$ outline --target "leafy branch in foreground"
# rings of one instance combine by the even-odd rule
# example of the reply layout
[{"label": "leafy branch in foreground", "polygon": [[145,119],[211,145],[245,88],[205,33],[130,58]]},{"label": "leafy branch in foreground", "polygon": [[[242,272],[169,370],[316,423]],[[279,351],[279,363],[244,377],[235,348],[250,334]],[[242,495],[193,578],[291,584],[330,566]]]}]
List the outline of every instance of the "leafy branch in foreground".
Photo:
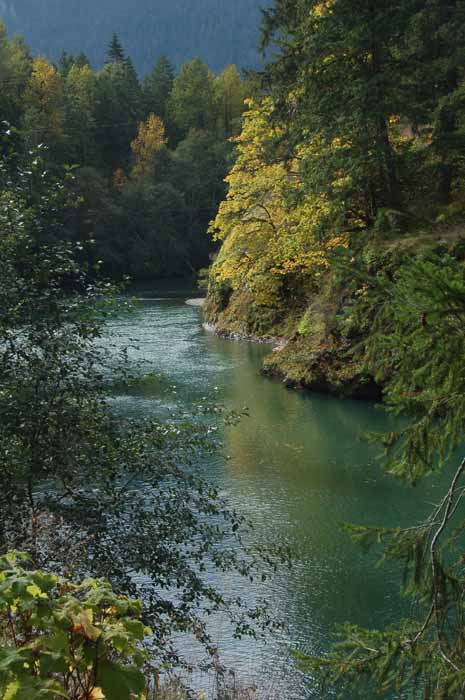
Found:
[{"label": "leafy branch in foreground", "polygon": [[464,530],[465,462],[463,447],[465,428],[465,270],[460,246],[454,250],[436,252],[410,261],[393,274],[379,272],[366,278],[365,295],[357,310],[362,315],[374,307],[378,309],[367,354],[369,364],[386,383],[386,399],[391,410],[399,415],[408,414],[411,418],[399,431],[383,436],[387,457],[387,471],[411,486],[426,477],[443,473],[449,482],[443,497],[425,521],[408,528],[387,529],[346,526],[354,540],[365,546],[384,544],[384,559],[400,560],[404,566],[404,591],[414,602],[417,615],[385,630],[364,630],[348,624],[341,632],[339,641],[328,658],[312,659],[310,665],[322,672],[325,679],[343,690],[364,684],[389,698],[393,692],[434,700],[463,698],[465,691],[465,637],[464,614],[465,587],[463,541]]},{"label": "leafy branch in foreground", "polygon": [[87,579],[77,584],[66,578],[39,571],[29,571],[27,556],[11,554],[0,558],[0,695],[5,700],[55,700],[62,697],[68,700],[141,699],[145,697],[146,677],[144,669],[148,656],[141,646],[144,640],[152,631],[141,622],[143,603],[116,595],[105,580]]},{"label": "leafy branch in foreground", "polygon": [[[210,634],[208,618],[220,610],[230,619],[235,635],[253,634],[274,624],[264,603],[250,606],[233,594],[226,595],[211,583],[215,572],[236,572],[248,577],[273,571],[279,559],[287,559],[286,551],[249,550],[247,546],[249,525],[197,472],[198,456],[215,447],[206,418],[172,417],[166,420],[136,421],[119,417],[108,395],[109,368],[113,359],[103,350],[104,323],[111,310],[112,289],[95,282],[95,271],[83,259],[85,246],[56,242],[65,239],[60,216],[70,205],[67,186],[45,172],[39,158],[21,167],[11,154],[0,163],[0,425],[0,548],[27,551],[34,566],[56,572],[68,569],[81,578],[92,574],[107,577],[117,592],[135,596],[144,601],[144,618],[153,629],[151,644],[156,664],[174,666],[181,662],[172,637],[179,632],[193,635],[205,648],[209,660],[216,658],[217,649]],[[127,380],[129,375],[114,368],[110,378],[116,382]]]}]

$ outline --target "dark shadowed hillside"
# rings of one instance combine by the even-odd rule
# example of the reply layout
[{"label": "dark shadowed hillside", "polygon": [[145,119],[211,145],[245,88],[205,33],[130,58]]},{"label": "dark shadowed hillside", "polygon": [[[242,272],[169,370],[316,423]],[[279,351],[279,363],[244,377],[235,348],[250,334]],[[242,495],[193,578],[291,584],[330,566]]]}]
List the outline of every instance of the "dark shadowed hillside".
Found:
[{"label": "dark shadowed hillside", "polygon": [[0,13],[11,32],[21,33],[35,53],[42,53],[53,60],[58,58],[63,48],[70,52],[84,51],[97,67],[103,62],[106,46],[113,30],[118,33],[139,70],[144,73],[150,69],[158,56],[164,52],[176,65],[197,55],[214,70],[219,70],[232,62],[241,67],[256,65],[259,59],[256,47],[260,17],[259,7],[267,4],[267,0],[154,0],[60,0],[0,0]]}]

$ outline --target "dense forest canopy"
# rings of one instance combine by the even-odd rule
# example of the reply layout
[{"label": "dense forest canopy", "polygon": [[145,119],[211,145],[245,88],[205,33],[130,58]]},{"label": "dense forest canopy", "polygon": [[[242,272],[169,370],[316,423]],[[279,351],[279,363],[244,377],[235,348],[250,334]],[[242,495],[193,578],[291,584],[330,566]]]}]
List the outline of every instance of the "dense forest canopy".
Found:
[{"label": "dense forest canopy", "polygon": [[85,0],[0,0],[0,14],[13,32],[22,34],[35,52],[42,53],[52,60],[58,60],[62,49],[74,53],[85,51],[94,67],[102,66],[105,57],[104,46],[106,38],[114,31],[120,34],[141,74],[149,72],[158,55],[165,53],[176,66],[197,56],[210,65],[214,71],[220,71],[233,62],[241,67],[256,67],[260,60],[257,44],[259,35],[260,7],[267,4],[266,0],[193,0],[138,0],[131,2],[124,0],[108,0],[101,2]]},{"label": "dense forest canopy", "polygon": [[49,168],[58,169],[65,164],[75,169],[74,189],[76,207],[69,217],[66,235],[75,240],[96,240],[95,256],[104,261],[106,273],[112,277],[130,276],[133,281],[148,282],[160,276],[191,276],[208,263],[212,245],[205,232],[226,192],[224,180],[233,149],[230,139],[240,129],[245,97],[251,87],[232,63],[217,76],[198,57],[186,62],[177,71],[168,57],[158,56],[149,73],[141,81],[121,39],[113,32],[105,48],[105,64],[101,70],[93,70],[83,51],[75,55],[63,52],[55,65],[42,56],[34,57],[21,38],[11,37],[0,22],[0,78],[3,84],[0,99],[0,118],[18,131],[23,149],[41,147]]}]

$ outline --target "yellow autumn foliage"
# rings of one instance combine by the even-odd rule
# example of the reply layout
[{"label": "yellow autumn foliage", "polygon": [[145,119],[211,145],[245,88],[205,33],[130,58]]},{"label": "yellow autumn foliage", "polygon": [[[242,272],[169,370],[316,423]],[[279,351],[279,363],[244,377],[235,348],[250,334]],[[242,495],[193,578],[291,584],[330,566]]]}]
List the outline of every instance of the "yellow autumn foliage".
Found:
[{"label": "yellow autumn foliage", "polygon": [[286,281],[320,275],[328,266],[327,251],[332,245],[330,240],[321,241],[320,228],[329,211],[329,203],[323,196],[317,197],[309,194],[299,171],[299,161],[311,157],[311,151],[319,146],[310,140],[295,151],[295,156],[288,161],[272,162],[267,157],[267,144],[281,136],[281,128],[270,119],[273,106],[269,97],[259,103],[248,99],[242,134],[235,139],[237,154],[236,161],[226,181],[230,189],[209,229],[215,239],[222,241],[222,248],[211,272],[214,282],[226,284],[233,289],[244,288],[250,291],[259,305],[279,305],[281,292]]},{"label": "yellow autumn foliage", "polygon": [[77,103],[82,110],[91,112],[94,103],[96,99],[96,81],[95,76],[90,66],[86,65],[81,66],[73,65],[70,70],[66,79],[67,90],[72,93]]},{"label": "yellow autumn foliage", "polygon": [[31,121],[39,134],[39,138],[43,138],[43,133],[47,132],[56,136],[61,136],[63,131],[63,84],[57,69],[48,62],[46,58],[38,57],[33,60],[31,75],[24,96],[24,101],[26,112],[30,112]]},{"label": "yellow autumn foliage", "polygon": [[165,133],[165,127],[163,122],[159,117],[152,113],[145,122],[140,123],[137,137],[133,141],[131,145],[133,160],[132,177],[136,179],[142,179],[154,176],[154,157],[166,142]]},{"label": "yellow autumn foliage", "polygon": [[311,10],[311,13],[314,18],[321,18],[328,14],[332,9],[335,3],[335,0],[323,0],[315,4]]}]

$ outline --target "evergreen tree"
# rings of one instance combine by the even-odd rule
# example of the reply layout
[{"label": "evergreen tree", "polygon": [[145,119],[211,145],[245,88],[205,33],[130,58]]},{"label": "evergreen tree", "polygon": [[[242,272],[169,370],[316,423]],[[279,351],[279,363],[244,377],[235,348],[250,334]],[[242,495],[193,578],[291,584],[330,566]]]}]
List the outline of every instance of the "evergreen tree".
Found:
[{"label": "evergreen tree", "polygon": [[123,63],[126,58],[124,50],[120,41],[116,33],[113,33],[112,37],[108,46],[106,62],[109,63]]},{"label": "evergreen tree", "polygon": [[[264,48],[275,40],[282,50],[265,71],[265,83],[276,97],[277,110],[289,126],[289,139],[292,144],[317,135],[327,149],[333,147],[332,157],[319,163],[320,185],[314,178],[310,185],[346,203],[346,221],[354,228],[358,219],[371,225],[381,209],[399,210],[406,206],[402,181],[423,179],[434,199],[445,203],[449,201],[454,181],[460,173],[464,136],[461,117],[464,101],[463,95],[465,24],[463,3],[453,0],[406,1],[401,3],[342,0],[299,0],[295,2],[278,0],[265,13],[263,40]],[[346,173],[346,186],[336,190],[327,186],[338,172]]]},{"label": "evergreen tree", "polygon": [[131,141],[135,138],[142,113],[142,100],[139,82],[130,58],[107,64],[97,77],[97,94],[96,121],[99,132],[99,146],[101,163],[107,172],[113,174],[118,167],[126,170],[129,164]]},{"label": "evergreen tree", "polygon": [[412,11],[412,0],[396,4],[389,1],[359,0],[355,6],[351,0],[320,2],[316,0],[278,0],[272,8],[265,12],[264,47],[275,40],[282,50],[276,61],[268,66],[266,75],[271,89],[275,92],[296,139],[301,140],[303,134],[318,135],[327,146],[337,145],[332,158],[321,161],[322,180],[331,181],[341,168],[350,172],[347,186],[339,194],[347,200],[353,191],[362,192],[365,200],[359,215],[372,222],[381,208],[399,209],[403,204],[396,159],[390,136],[390,118],[400,112],[404,95],[399,88],[399,45],[404,27]]},{"label": "evergreen tree", "polygon": [[184,198],[189,216],[188,226],[186,228],[191,264],[197,268],[204,266],[208,262],[209,242],[205,233],[211,220],[216,214],[219,204],[226,194],[224,181],[227,171],[228,158],[231,150],[229,144],[217,138],[216,134],[203,131],[192,130],[184,140],[180,142],[174,154],[170,180],[174,187],[184,193]]},{"label": "evergreen tree", "polygon": [[60,74],[63,78],[67,77],[71,68],[75,63],[75,58],[64,50],[63,50],[61,54],[60,59],[58,65],[58,70]]},{"label": "evergreen tree", "polygon": [[159,116],[164,122],[167,116],[167,102],[172,89],[175,77],[175,71],[169,59],[165,56],[161,56],[157,62],[151,73],[146,76],[143,83],[143,89],[144,109],[146,114],[152,113]]},{"label": "evergreen tree", "polygon": [[465,136],[460,117],[464,105],[463,80],[465,69],[465,8],[463,3],[452,0],[431,0],[418,3],[405,33],[403,76],[410,99],[407,103],[409,117],[419,130],[426,132],[430,141],[434,178],[437,183],[437,193],[441,202],[447,203],[450,199],[454,180],[459,171],[458,167],[465,144]]},{"label": "evergreen tree", "polygon": [[204,130],[213,129],[217,123],[218,105],[214,77],[206,65],[197,58],[182,65],[180,73],[174,81],[173,88],[169,99],[168,110],[169,117],[180,131],[181,136],[185,136],[192,129]]},{"label": "evergreen tree", "polygon": [[80,52],[77,56],[75,60],[75,64],[76,64],[78,68],[82,68],[85,66],[89,66],[90,68],[90,62],[87,56],[84,52]]},{"label": "evergreen tree", "polygon": [[124,62],[124,70],[122,74],[122,78],[124,85],[124,89],[131,104],[131,108],[135,117],[141,115],[143,107],[142,102],[142,96],[141,87],[138,76],[131,58],[128,56]]},{"label": "evergreen tree", "polygon": [[327,680],[343,693],[355,688],[363,693],[358,697],[384,696],[436,700],[461,700],[464,696],[465,663],[464,659],[465,631],[463,616],[465,585],[463,573],[463,554],[465,466],[463,439],[465,428],[465,376],[463,371],[465,307],[463,242],[450,249],[407,260],[398,270],[352,264],[352,276],[357,270],[364,287],[356,312],[359,322],[371,323],[367,357],[371,370],[386,386],[385,398],[389,409],[397,415],[411,417],[400,430],[379,437],[387,449],[387,472],[411,487],[427,477],[443,473],[448,483],[427,518],[410,526],[391,529],[351,525],[345,527],[354,540],[365,548],[383,546],[383,560],[397,561],[403,570],[403,591],[412,601],[412,616],[382,630],[359,628],[349,624],[341,630],[339,643],[327,659],[314,659],[311,666],[322,671]]}]

